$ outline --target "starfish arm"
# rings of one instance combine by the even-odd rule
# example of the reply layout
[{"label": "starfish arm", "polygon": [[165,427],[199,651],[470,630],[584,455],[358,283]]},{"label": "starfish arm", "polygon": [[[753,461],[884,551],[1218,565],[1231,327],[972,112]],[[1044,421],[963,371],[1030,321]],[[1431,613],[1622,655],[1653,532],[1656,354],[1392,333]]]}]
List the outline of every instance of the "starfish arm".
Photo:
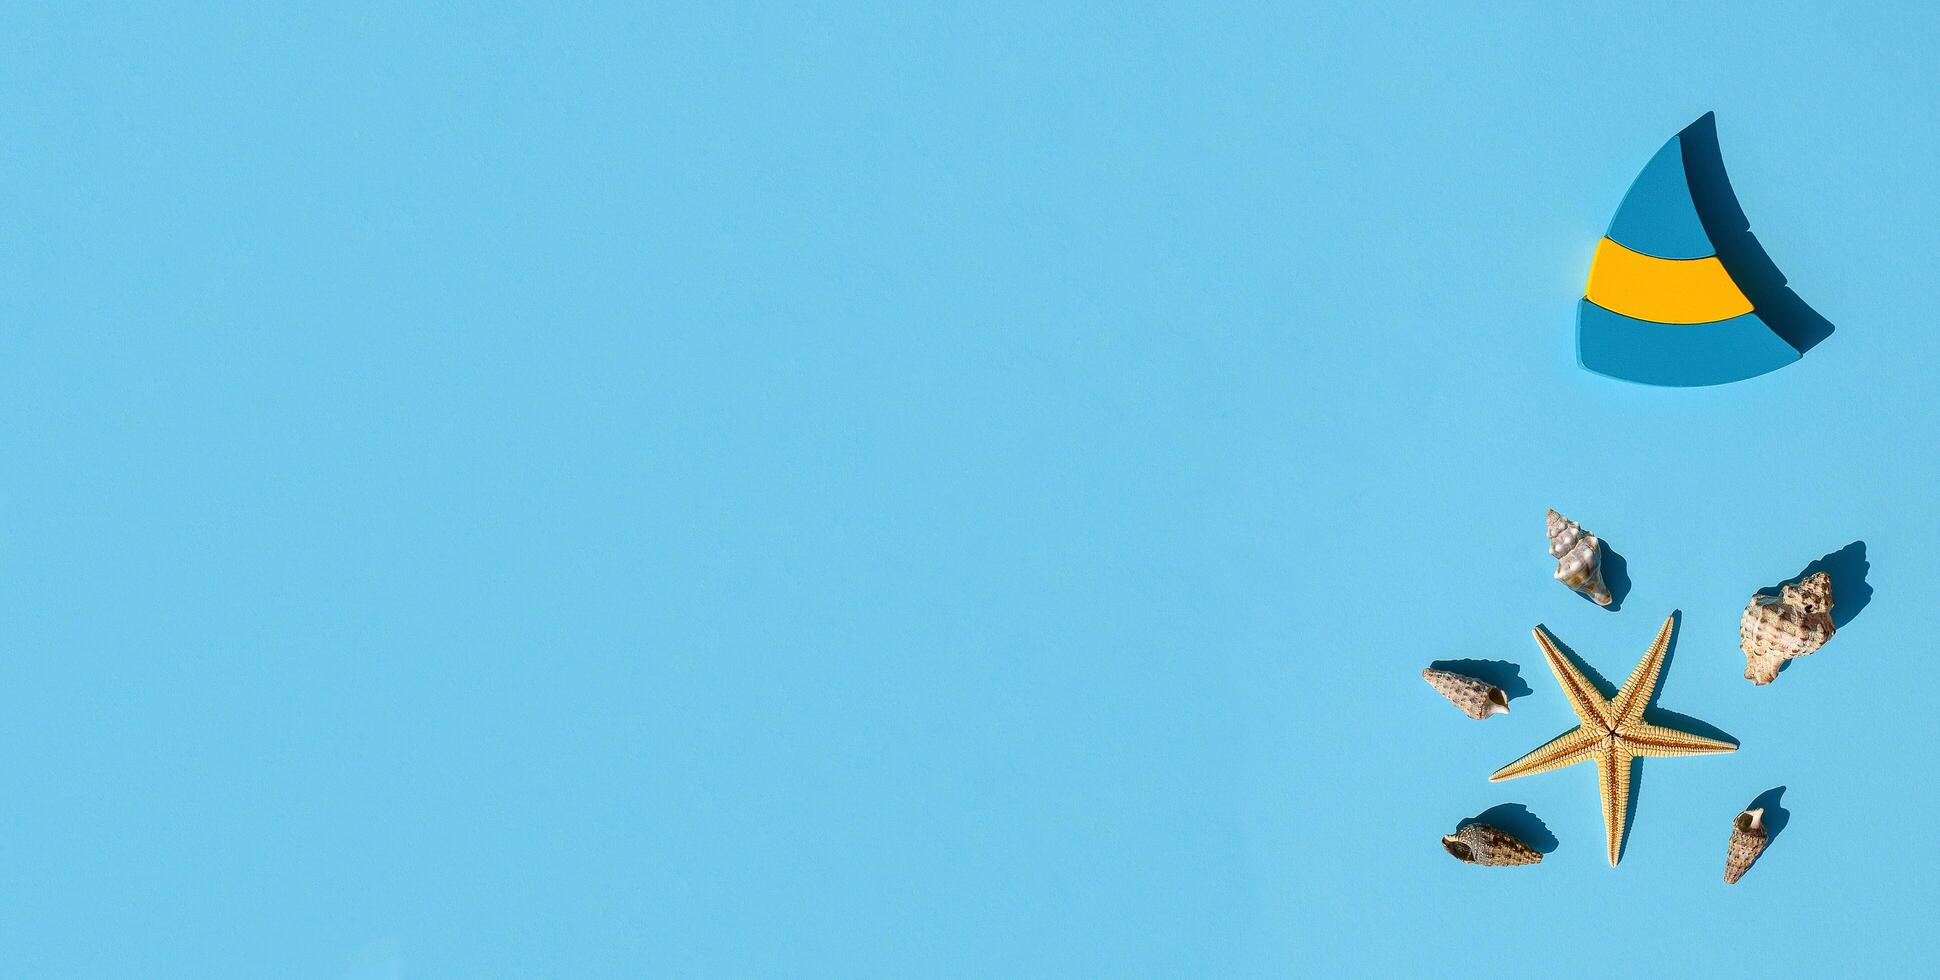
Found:
[{"label": "starfish arm", "polygon": [[1556,738],[1500,769],[1490,777],[1490,781],[1500,781],[1552,770],[1589,759],[1604,739],[1602,731],[1586,727],[1580,727]]},{"label": "starfish arm", "polygon": [[1644,711],[1655,689],[1668,648],[1675,621],[1674,615],[1665,620],[1649,650],[1612,701],[1612,723],[1640,722]]},{"label": "starfish arm", "polygon": [[1614,726],[1615,716],[1608,701],[1601,695],[1587,677],[1557,646],[1540,625],[1532,631],[1548,663],[1563,689],[1572,709],[1585,726],[1607,730]]},{"label": "starfish arm", "polygon": [[1700,736],[1661,726],[1641,724],[1623,726],[1619,733],[1619,737],[1631,754],[1650,757],[1672,757],[1705,754],[1728,753],[1736,750],[1737,746],[1730,742]]},{"label": "starfish arm", "polygon": [[1613,741],[1604,744],[1595,755],[1608,845],[1608,859],[1611,866],[1616,867],[1621,855],[1624,829],[1628,813],[1632,756]]}]

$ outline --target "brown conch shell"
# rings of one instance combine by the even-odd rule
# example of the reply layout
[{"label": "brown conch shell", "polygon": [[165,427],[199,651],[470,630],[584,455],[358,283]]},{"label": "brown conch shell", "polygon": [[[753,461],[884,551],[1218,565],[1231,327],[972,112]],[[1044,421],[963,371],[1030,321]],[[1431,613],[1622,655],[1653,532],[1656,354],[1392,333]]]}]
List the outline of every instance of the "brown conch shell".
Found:
[{"label": "brown conch shell", "polygon": [[1553,509],[1548,509],[1546,517],[1550,556],[1559,560],[1554,578],[1601,605],[1608,605],[1613,601],[1601,574],[1600,540],[1576,523],[1565,518]]},{"label": "brown conch shell", "polygon": [[1767,832],[1762,823],[1763,807],[1743,811],[1734,819],[1728,849],[1724,880],[1728,884],[1736,884],[1769,844]]},{"label": "brown conch shell", "polygon": [[1472,824],[1444,837],[1441,843],[1451,855],[1464,862],[1487,866],[1510,866],[1536,864],[1542,860],[1542,855],[1529,845],[1500,829],[1484,824]]},{"label": "brown conch shell", "polygon": [[1479,720],[1509,711],[1508,698],[1502,689],[1479,679],[1459,674],[1430,668],[1423,670],[1422,677],[1435,689],[1470,717]]},{"label": "brown conch shell", "polygon": [[1811,655],[1833,635],[1835,628],[1830,614],[1833,604],[1831,578],[1822,570],[1796,584],[1782,586],[1778,597],[1754,594],[1741,619],[1741,647],[1748,661],[1744,677],[1759,686],[1773,682],[1784,660]]}]

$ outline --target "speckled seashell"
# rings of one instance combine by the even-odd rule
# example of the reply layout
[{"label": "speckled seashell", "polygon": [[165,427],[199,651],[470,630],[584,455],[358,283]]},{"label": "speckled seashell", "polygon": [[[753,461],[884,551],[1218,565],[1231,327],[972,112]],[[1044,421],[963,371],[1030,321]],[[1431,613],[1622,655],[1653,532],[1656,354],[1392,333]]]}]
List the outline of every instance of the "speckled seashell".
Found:
[{"label": "speckled seashell", "polygon": [[1441,843],[1451,855],[1464,862],[1488,866],[1510,866],[1536,864],[1542,860],[1542,855],[1529,845],[1500,829],[1484,824],[1472,824],[1444,837]]},{"label": "speckled seashell", "polygon": [[1435,689],[1470,717],[1479,720],[1509,711],[1507,695],[1502,689],[1476,678],[1431,668],[1423,670],[1422,677]]},{"label": "speckled seashell", "polygon": [[1785,660],[1809,655],[1821,647],[1834,633],[1835,627],[1830,614],[1833,603],[1831,578],[1822,570],[1796,584],[1782,586],[1778,597],[1754,594],[1741,619],[1741,647],[1748,661],[1744,677],[1757,685],[1772,683]]},{"label": "speckled seashell", "polygon": [[1565,518],[1551,508],[1546,516],[1550,555],[1559,560],[1554,578],[1601,605],[1609,605],[1612,599],[1601,574],[1600,540],[1576,523]]},{"label": "speckled seashell", "polygon": [[1729,842],[1724,880],[1728,884],[1735,884],[1756,860],[1769,843],[1767,831],[1762,823],[1763,807],[1744,811],[1735,818]]}]

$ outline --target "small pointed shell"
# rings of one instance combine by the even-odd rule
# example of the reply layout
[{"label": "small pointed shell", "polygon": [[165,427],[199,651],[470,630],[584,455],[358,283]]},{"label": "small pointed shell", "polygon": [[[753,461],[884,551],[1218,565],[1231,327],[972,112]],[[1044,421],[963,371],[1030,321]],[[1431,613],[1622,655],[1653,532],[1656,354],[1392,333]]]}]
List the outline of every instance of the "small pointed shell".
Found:
[{"label": "small pointed shell", "polygon": [[1502,689],[1479,679],[1459,674],[1430,668],[1423,670],[1422,677],[1436,690],[1470,717],[1479,720],[1509,711],[1507,695]]},{"label": "small pointed shell", "polygon": [[1785,660],[1810,655],[1824,645],[1836,630],[1830,614],[1833,603],[1831,577],[1822,570],[1793,585],[1782,586],[1778,597],[1754,594],[1741,618],[1741,646],[1747,661],[1745,677],[1757,685],[1770,684]]},{"label": "small pointed shell", "polygon": [[1542,855],[1532,847],[1503,830],[1484,824],[1472,824],[1444,837],[1441,843],[1451,855],[1464,862],[1487,866],[1511,866],[1535,864],[1542,860]]},{"label": "small pointed shell", "polygon": [[1769,843],[1768,833],[1762,822],[1763,808],[1756,808],[1742,812],[1734,819],[1731,836],[1729,840],[1724,880],[1728,884],[1734,884],[1739,881]]},{"label": "small pointed shell", "polygon": [[1551,508],[1546,514],[1550,555],[1559,561],[1553,577],[1576,591],[1587,596],[1600,605],[1609,605],[1613,600],[1602,577],[1600,540]]}]

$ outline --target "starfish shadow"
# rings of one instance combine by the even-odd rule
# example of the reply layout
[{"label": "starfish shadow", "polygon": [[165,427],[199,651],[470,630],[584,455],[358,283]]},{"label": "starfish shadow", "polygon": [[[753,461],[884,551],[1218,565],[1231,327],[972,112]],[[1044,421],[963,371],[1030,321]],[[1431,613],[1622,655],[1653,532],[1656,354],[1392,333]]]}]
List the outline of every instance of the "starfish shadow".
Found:
[{"label": "starfish shadow", "polygon": [[1590,665],[1569,646],[1545,626],[1543,626],[1544,631],[1555,646],[1571,663],[1589,679],[1603,697],[1608,698],[1615,696],[1617,688],[1601,675],[1595,668]]},{"label": "starfish shadow", "polygon": [[1645,759],[1635,758],[1631,763],[1627,793],[1628,804],[1626,808],[1625,819],[1618,845],[1618,857],[1619,863],[1627,851],[1628,840],[1638,812],[1641,793],[1643,764]]},{"label": "starfish shadow", "polygon": [[[1645,723],[1674,728],[1708,738],[1739,744],[1735,737],[1704,721],[1656,706],[1655,701],[1670,672],[1675,659],[1678,641],[1681,633],[1681,611],[1675,611],[1671,614],[1674,624],[1671,639],[1667,645],[1662,665],[1657,680],[1657,689],[1650,692],[1643,715]],[[1641,767],[1633,765],[1633,781],[1636,771]]]},{"label": "starfish shadow", "polygon": [[1486,824],[1505,831],[1526,843],[1540,853],[1546,855],[1555,851],[1560,843],[1542,820],[1529,811],[1525,804],[1515,803],[1505,803],[1491,807],[1477,815],[1463,820],[1457,826],[1457,831],[1474,824]]},{"label": "starfish shadow", "polygon": [[1465,660],[1437,660],[1428,665],[1431,669],[1456,673],[1476,678],[1503,690],[1505,696],[1511,700],[1531,694],[1533,689],[1521,678],[1519,665],[1503,661]]},{"label": "starfish shadow", "polygon": [[1707,738],[1731,743],[1734,747],[1740,744],[1735,737],[1711,724],[1687,715],[1652,706],[1645,709],[1644,721],[1648,724],[1672,728]]}]

